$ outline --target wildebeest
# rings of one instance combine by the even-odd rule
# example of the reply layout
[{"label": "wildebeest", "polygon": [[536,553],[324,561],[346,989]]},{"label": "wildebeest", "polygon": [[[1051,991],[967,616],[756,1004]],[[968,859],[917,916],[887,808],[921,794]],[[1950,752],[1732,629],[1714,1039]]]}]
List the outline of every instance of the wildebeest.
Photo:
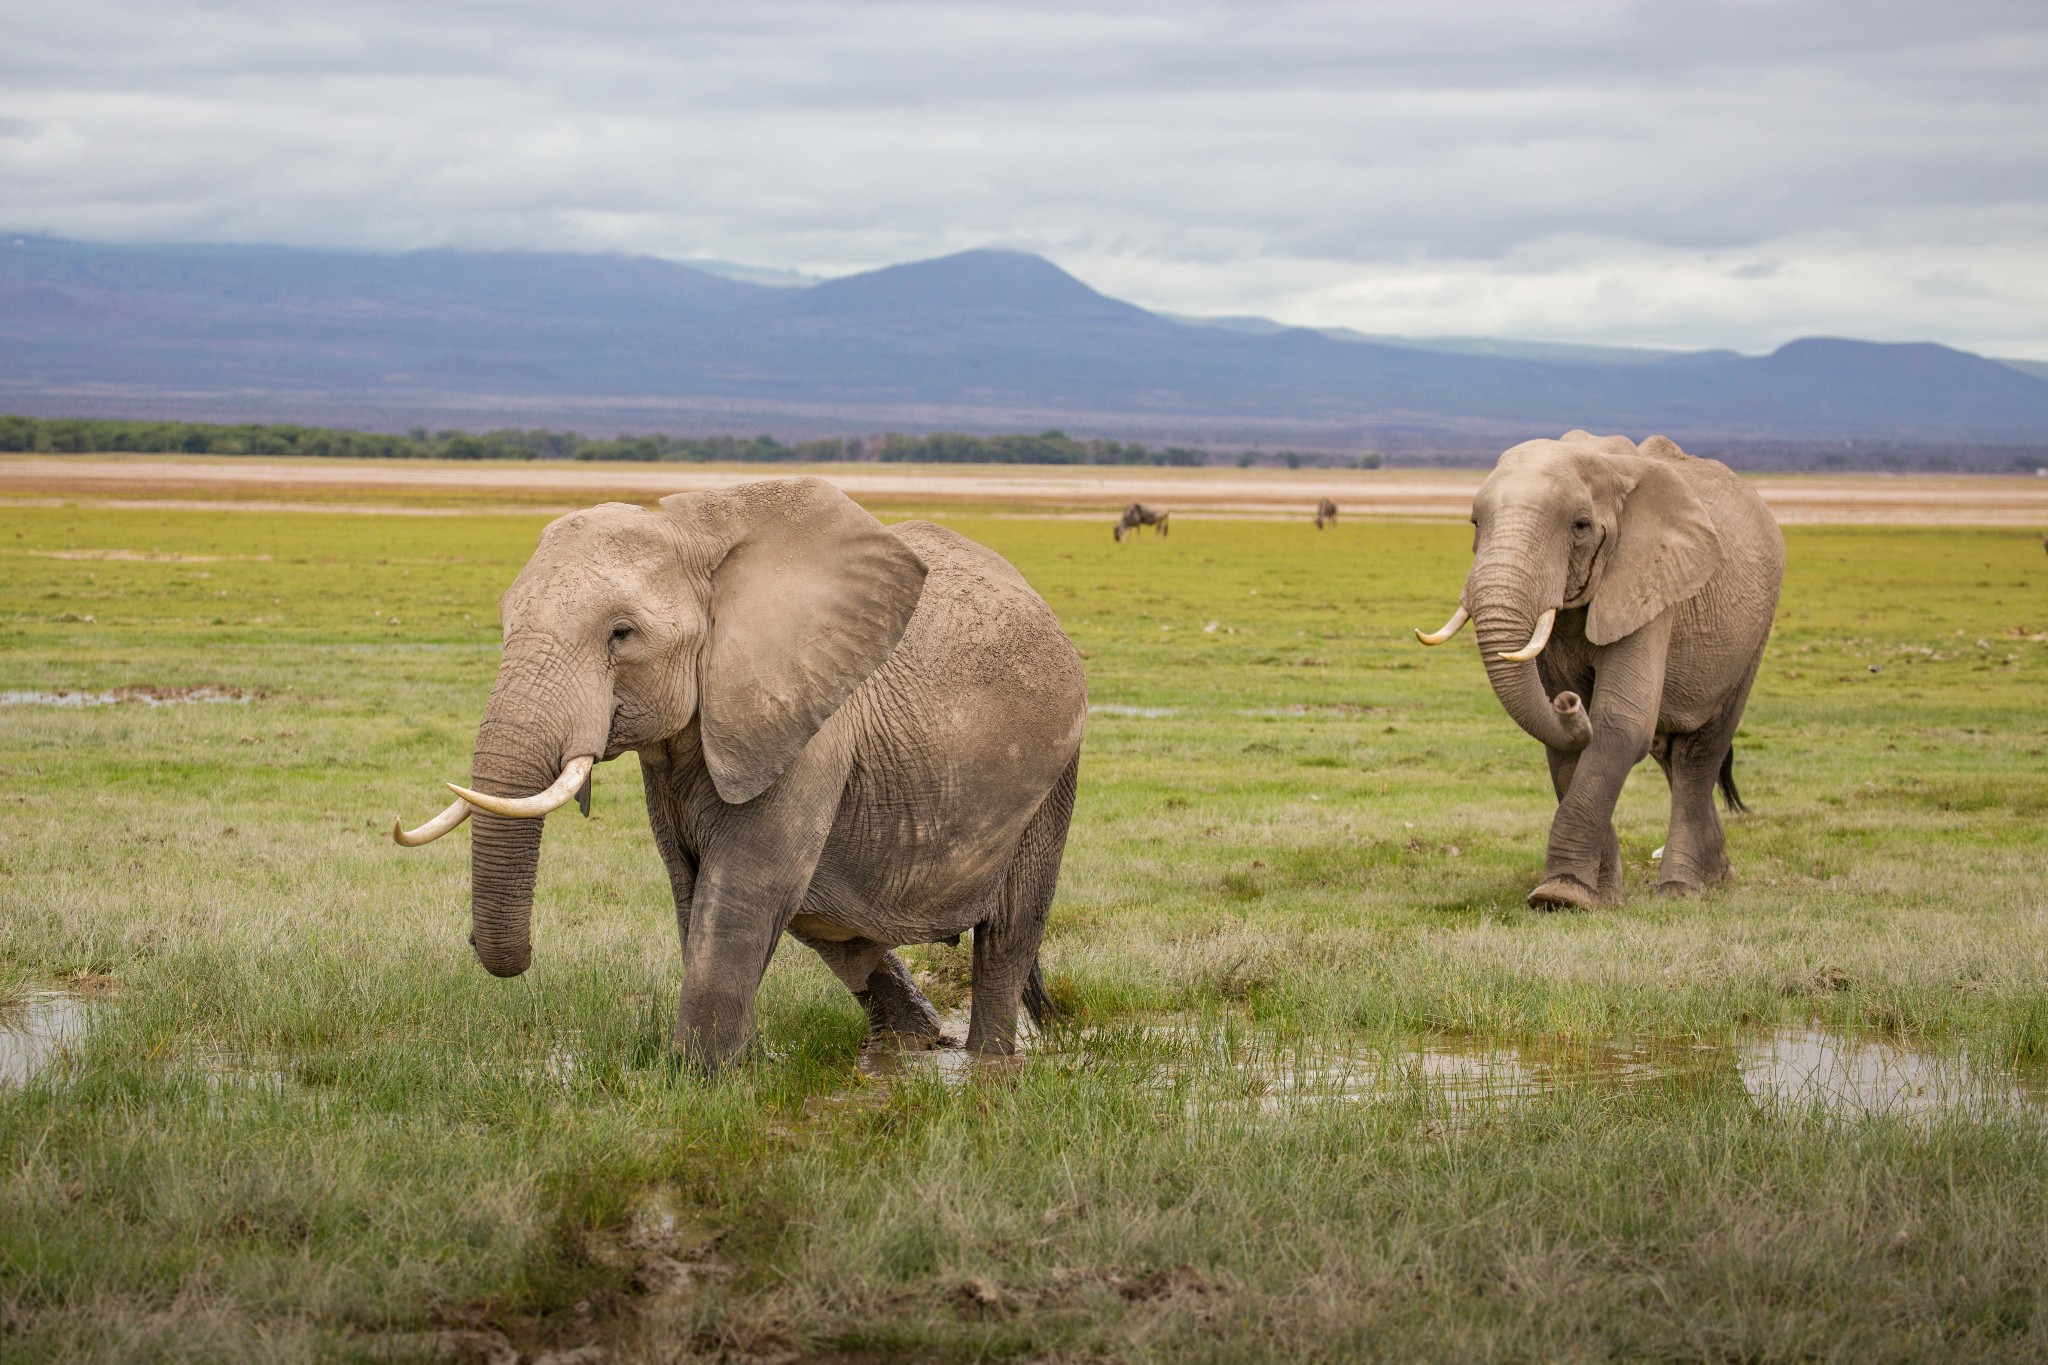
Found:
[{"label": "wildebeest", "polygon": [[1334,525],[1337,521],[1338,507],[1329,497],[1321,497],[1318,502],[1315,517],[1315,525],[1318,530],[1324,529],[1326,525]]},{"label": "wildebeest", "polygon": [[1127,531],[1133,531],[1142,526],[1153,526],[1157,535],[1162,536],[1168,533],[1168,520],[1170,513],[1164,510],[1153,508],[1138,502],[1133,502],[1124,511],[1114,531],[1115,538],[1119,543]]}]

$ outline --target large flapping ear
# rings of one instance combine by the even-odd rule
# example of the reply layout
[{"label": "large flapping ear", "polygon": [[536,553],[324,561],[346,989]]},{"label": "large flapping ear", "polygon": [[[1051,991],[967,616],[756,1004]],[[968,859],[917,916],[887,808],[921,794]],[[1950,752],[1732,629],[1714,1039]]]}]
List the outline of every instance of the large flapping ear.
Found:
[{"label": "large flapping ear", "polygon": [[1667,458],[1637,456],[1613,461],[1623,489],[1614,545],[1606,554],[1606,565],[1588,609],[1585,632],[1590,643],[1604,646],[1633,633],[1673,606],[1698,592],[1721,564],[1723,553],[1718,534],[1703,503],[1686,482],[1679,464]]},{"label": "large flapping ear", "polygon": [[854,690],[883,665],[902,637],[921,595],[927,567],[911,548],[833,486],[818,478],[772,479],[717,492],[664,498],[663,509],[725,549],[711,568],[710,628],[699,666],[699,713],[706,764],[721,799],[733,804],[747,803],[771,785]]}]

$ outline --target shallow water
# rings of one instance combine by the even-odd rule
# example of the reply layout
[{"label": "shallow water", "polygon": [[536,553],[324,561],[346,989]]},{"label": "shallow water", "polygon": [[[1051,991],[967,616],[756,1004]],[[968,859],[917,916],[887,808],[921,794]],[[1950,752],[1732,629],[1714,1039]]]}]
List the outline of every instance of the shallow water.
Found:
[{"label": "shallow water", "polygon": [[125,687],[103,692],[61,690],[53,691],[0,691],[0,705],[41,705],[59,707],[87,707],[126,704],[139,704],[151,707],[200,703],[247,703],[251,695],[235,688],[208,685],[197,687],[161,687],[147,686]]},{"label": "shallow water", "polygon": [[[979,1059],[963,1048],[968,1018],[960,1011],[942,1017],[939,1042],[901,1034],[872,1042],[859,1056],[860,1090],[872,1097],[900,1079],[927,1078],[957,1089],[982,1074],[1036,1064],[1064,1067],[1133,1064],[1144,1073],[1133,1082],[1148,1088],[1187,1086],[1191,1104],[1250,1103],[1269,1115],[1330,1102],[1368,1102],[1418,1095],[1455,1113],[1472,1113],[1573,1089],[1619,1095],[1655,1090],[1675,1097],[1744,1096],[1761,1111],[1804,1110],[1846,1117],[2021,1119],[2048,1123],[2048,1077],[1970,1058],[1804,1026],[1781,1028],[1724,1044],[1659,1040],[1501,1044],[1488,1039],[1435,1037],[1342,1050],[1319,1039],[1302,1045],[1256,1030],[1200,1024],[1192,1019],[1128,1021],[1046,1040],[1020,1018],[1018,1056]],[[0,1008],[0,1085],[22,1085],[61,1059],[86,1034],[93,1006],[74,994],[42,990]],[[200,1059],[210,1088],[288,1086],[286,1073],[226,1057]],[[580,1068],[575,1049],[558,1044],[542,1063],[549,1078],[566,1085]]]},{"label": "shallow water", "polygon": [[[1368,1102],[1418,1093],[1459,1113],[1516,1103],[1574,1088],[1615,1095],[1654,1091],[1677,1096],[1745,1096],[1760,1109],[1804,1109],[1847,1117],[2021,1117],[2048,1122],[2048,1084],[2031,1084],[2020,1073],[1957,1056],[1807,1027],[1786,1027],[1725,1044],[1662,1040],[1505,1044],[1483,1039],[1436,1037],[1350,1050],[1288,1043],[1268,1035],[1202,1027],[1187,1019],[1110,1025],[1034,1051],[1040,1063],[1067,1066],[1126,1060],[1147,1068],[1146,1087],[1189,1085],[1191,1103],[1251,1103],[1272,1114],[1331,1101]],[[960,1087],[991,1064],[953,1046],[927,1047],[917,1040],[884,1040],[864,1050],[858,1067],[871,1083],[915,1074]],[[964,1034],[964,1020],[948,1020],[945,1032],[955,1040]],[[994,1065],[1016,1066],[1025,1058],[994,1059]]]},{"label": "shallow water", "polygon": [[2039,1093],[2030,1095],[2014,1071],[1975,1063],[1968,1055],[1943,1056],[1883,1041],[1859,1040],[1812,1029],[1780,1029],[1768,1040],[1744,1048],[1740,1066],[1745,1089],[1761,1106],[1794,1105],[1823,1108],[1849,1116],[1882,1115],[1925,1117],[1951,1113],[1992,1115],[2022,1113],[2048,1118],[2048,1105]]},{"label": "shallow water", "polygon": [[0,1084],[22,1084],[41,1072],[83,1036],[88,1020],[88,1005],[77,997],[59,992],[38,992],[0,1009]]},{"label": "shallow water", "polygon": [[1177,714],[1177,709],[1168,707],[1144,707],[1120,704],[1092,704],[1087,709],[1089,714],[1144,718],[1168,718]]}]

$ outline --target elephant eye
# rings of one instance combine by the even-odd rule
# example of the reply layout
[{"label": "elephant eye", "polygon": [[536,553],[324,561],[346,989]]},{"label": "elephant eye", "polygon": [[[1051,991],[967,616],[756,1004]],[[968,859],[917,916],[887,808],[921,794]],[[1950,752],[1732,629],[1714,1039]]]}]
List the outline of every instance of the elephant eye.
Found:
[{"label": "elephant eye", "polygon": [[1574,521],[1573,526],[1574,531],[1582,533],[1591,529],[1592,524],[1590,518],[1580,517]]},{"label": "elephant eye", "polygon": [[614,642],[627,638],[632,632],[632,627],[625,623],[614,624],[611,633],[611,638]]}]

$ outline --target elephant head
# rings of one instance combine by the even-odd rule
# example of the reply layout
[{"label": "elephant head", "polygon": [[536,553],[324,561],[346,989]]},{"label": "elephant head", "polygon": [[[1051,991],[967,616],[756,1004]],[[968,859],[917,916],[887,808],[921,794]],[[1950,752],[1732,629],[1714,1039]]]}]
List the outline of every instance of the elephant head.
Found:
[{"label": "elephant head", "polygon": [[1568,691],[1549,698],[1534,661],[1548,642],[1558,611],[1585,607],[1585,637],[1594,646],[1612,644],[1698,592],[1722,562],[1722,545],[1705,507],[1682,476],[1679,463],[1689,458],[1664,436],[1652,437],[1639,448],[1622,436],[1597,437],[1576,429],[1557,440],[1531,440],[1506,452],[1475,495],[1472,519],[1475,529],[1474,558],[1457,611],[1442,632],[1420,637],[1426,644],[1441,644],[1469,620],[1474,621],[1490,682],[1503,707],[1525,731],[1555,749],[1573,753],[1585,749],[1592,732],[1579,698]]},{"label": "elephant head", "polygon": [[504,652],[473,748],[473,789],[453,786],[457,803],[417,831],[393,830],[401,844],[423,843],[458,825],[474,809],[471,943],[485,968],[497,976],[517,976],[531,963],[530,919],[544,813],[569,801],[595,762],[665,740],[698,722],[705,765],[721,800],[742,805],[768,789],[855,689],[887,661],[922,593],[925,567],[910,547],[822,479],[762,481],[723,491],[666,498],[658,510],[610,503],[553,521],[501,604]]}]

